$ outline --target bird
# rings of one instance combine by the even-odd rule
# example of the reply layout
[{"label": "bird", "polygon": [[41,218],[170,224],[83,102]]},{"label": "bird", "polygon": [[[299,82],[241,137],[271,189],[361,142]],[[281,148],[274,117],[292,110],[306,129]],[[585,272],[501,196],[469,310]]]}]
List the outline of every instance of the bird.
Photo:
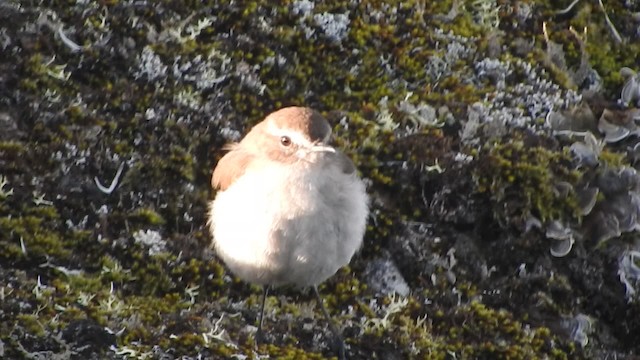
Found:
[{"label": "bird", "polygon": [[264,286],[258,325],[255,337],[256,342],[261,342],[265,301],[270,288],[289,286],[300,288],[311,288],[334,337],[334,347],[340,359],[345,359],[345,350],[342,338],[325,307],[317,287],[348,263],[362,245],[369,211],[369,203],[366,187],[351,159],[331,144],[332,127],[319,112],[307,107],[293,106],[280,109],[268,115],[251,129],[240,142],[226,145],[227,152],[214,167],[211,184],[216,193],[209,205],[208,222],[215,251],[231,272],[243,281]]}]

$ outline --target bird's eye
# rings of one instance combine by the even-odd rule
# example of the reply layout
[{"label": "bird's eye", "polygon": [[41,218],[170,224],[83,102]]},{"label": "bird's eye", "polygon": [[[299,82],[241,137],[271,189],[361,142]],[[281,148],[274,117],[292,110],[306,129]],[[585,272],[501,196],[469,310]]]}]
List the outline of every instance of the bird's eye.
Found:
[{"label": "bird's eye", "polygon": [[280,141],[281,145],[287,147],[291,145],[292,143],[290,137],[286,136],[282,136],[280,139]]}]

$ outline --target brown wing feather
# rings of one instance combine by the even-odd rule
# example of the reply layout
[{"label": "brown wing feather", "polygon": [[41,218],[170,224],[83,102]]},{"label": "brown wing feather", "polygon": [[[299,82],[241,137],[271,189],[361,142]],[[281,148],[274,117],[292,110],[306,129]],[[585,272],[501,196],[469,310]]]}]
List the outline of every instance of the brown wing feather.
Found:
[{"label": "brown wing feather", "polygon": [[223,191],[233,184],[234,181],[244,174],[251,161],[251,155],[246,152],[232,148],[232,150],[220,159],[214,170],[211,183],[213,188]]},{"label": "brown wing feather", "polygon": [[[253,156],[249,153],[240,149],[233,145],[229,147],[231,151],[221,158],[215,168],[213,174],[211,184],[213,188],[223,191],[233,184],[239,177],[243,175],[250,164]],[[356,168],[352,160],[343,153],[337,149],[333,155],[337,165],[345,174],[351,174],[355,172]]]}]

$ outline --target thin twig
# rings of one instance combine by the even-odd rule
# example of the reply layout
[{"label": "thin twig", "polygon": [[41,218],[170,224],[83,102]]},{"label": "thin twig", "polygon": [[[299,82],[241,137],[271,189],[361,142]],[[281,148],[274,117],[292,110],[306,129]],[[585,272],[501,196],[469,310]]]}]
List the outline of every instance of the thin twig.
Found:
[{"label": "thin twig", "polygon": [[124,167],[124,162],[122,162],[119,167],[109,187],[108,188],[101,184],[101,183],[97,176],[93,178],[99,190],[103,192],[103,193],[110,194],[114,191],[118,184],[119,180],[120,177]]},{"label": "thin twig", "polygon": [[605,18],[606,22],[618,43],[623,43],[623,40],[621,36],[610,19],[604,7],[602,0],[598,0],[602,11],[603,11]]}]

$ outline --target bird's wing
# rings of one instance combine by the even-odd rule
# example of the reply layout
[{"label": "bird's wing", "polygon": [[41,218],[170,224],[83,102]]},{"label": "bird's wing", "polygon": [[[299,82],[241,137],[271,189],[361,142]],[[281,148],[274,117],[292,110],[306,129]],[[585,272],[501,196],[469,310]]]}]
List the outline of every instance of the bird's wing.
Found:
[{"label": "bird's wing", "polygon": [[337,161],[339,168],[346,174],[351,174],[355,172],[356,168],[354,164],[351,159],[344,154],[344,153],[337,149],[333,155]]},{"label": "bird's wing", "polygon": [[231,147],[232,150],[220,159],[214,170],[211,183],[213,188],[223,191],[233,184],[238,178],[244,174],[251,161],[252,157],[249,153],[238,149],[234,147]]}]

